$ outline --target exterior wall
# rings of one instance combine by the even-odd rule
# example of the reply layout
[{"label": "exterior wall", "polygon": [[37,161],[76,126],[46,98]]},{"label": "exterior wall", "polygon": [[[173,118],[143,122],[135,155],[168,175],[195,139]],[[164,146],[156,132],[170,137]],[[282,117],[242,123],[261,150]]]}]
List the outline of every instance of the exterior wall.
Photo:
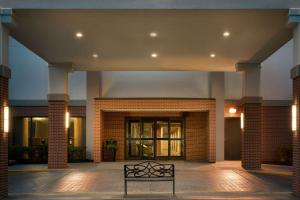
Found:
[{"label": "exterior wall", "polygon": [[292,146],[292,141],[291,120],[291,111],[290,106],[263,106],[262,109],[262,162],[269,162],[280,161],[278,153],[278,148],[282,145]]},{"label": "exterior wall", "polygon": [[185,115],[186,117],[186,122],[185,126],[186,134],[186,160],[194,160],[207,161],[208,143],[208,113],[206,112],[190,112]]},{"label": "exterior wall", "polygon": [[[207,112],[208,123],[207,152],[207,160],[211,162],[216,162],[216,147],[215,112],[215,99],[95,99],[95,111],[94,138],[94,162],[100,162],[102,153],[102,147],[105,136],[105,112],[120,111],[129,112],[127,111],[136,112],[140,111],[143,112],[147,111],[172,112],[180,110],[180,112],[187,112],[192,110],[195,112]],[[106,121],[108,123],[112,123],[113,127],[115,127],[115,133],[119,132],[122,125],[119,123],[114,124],[114,122]],[[199,155],[193,156],[200,158],[202,154],[200,152]],[[118,116],[120,120],[121,116]],[[116,155],[119,156],[123,155]]]}]

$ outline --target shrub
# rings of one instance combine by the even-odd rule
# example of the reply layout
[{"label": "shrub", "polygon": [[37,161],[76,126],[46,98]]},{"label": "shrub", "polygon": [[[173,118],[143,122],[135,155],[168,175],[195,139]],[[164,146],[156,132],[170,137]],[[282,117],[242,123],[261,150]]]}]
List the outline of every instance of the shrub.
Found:
[{"label": "shrub", "polygon": [[86,147],[79,147],[69,146],[68,149],[68,161],[71,162],[78,162],[85,161],[86,159]]},{"label": "shrub", "polygon": [[292,163],[292,145],[280,145],[278,148],[278,154],[281,162],[287,163],[290,164]]}]

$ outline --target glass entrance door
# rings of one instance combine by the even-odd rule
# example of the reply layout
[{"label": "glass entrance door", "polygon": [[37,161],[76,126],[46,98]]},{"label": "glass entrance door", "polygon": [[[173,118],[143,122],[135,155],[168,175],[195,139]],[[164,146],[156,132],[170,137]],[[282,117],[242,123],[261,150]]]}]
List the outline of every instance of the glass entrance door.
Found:
[{"label": "glass entrance door", "polygon": [[131,119],[127,120],[126,124],[127,128],[126,135],[126,159],[142,159],[146,160],[151,159],[177,159],[184,158],[184,142],[185,144],[183,129],[183,119],[175,119],[165,118],[161,119],[145,118],[141,118],[139,119]]}]

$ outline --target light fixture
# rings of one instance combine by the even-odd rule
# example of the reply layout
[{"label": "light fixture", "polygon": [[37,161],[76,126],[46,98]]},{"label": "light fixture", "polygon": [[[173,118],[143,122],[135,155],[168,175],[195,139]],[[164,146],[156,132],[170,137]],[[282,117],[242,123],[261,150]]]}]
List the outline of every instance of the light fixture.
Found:
[{"label": "light fixture", "polygon": [[8,133],[9,131],[9,107],[5,106],[7,107],[4,107],[4,133]]},{"label": "light fixture", "polygon": [[241,113],[240,116],[240,128],[243,129],[244,129],[244,113]]},{"label": "light fixture", "polygon": [[226,38],[230,36],[230,32],[226,31],[223,33],[224,38],[225,37]]},{"label": "light fixture", "polygon": [[156,32],[152,32],[148,35],[151,35],[149,36],[153,38],[157,37],[157,33]]},{"label": "light fixture", "polygon": [[235,114],[237,111],[237,109],[232,107],[230,108],[229,109],[229,113],[231,114]]},{"label": "light fixture", "polygon": [[292,105],[292,131],[297,131],[297,106],[296,105]]},{"label": "light fixture", "polygon": [[65,117],[65,127],[68,128],[69,128],[69,120],[70,116],[69,118],[69,112],[66,112]]},{"label": "light fixture", "polygon": [[98,58],[100,56],[96,53],[95,53],[91,56],[94,58]]},{"label": "light fixture", "polygon": [[82,38],[83,36],[84,35],[80,32],[77,32],[76,35],[77,38]]},{"label": "light fixture", "polygon": [[215,58],[216,56],[216,55],[212,53],[213,54],[210,54],[211,59],[212,58]]},{"label": "light fixture", "polygon": [[151,56],[153,58],[157,58],[158,57],[157,53],[152,53]]}]

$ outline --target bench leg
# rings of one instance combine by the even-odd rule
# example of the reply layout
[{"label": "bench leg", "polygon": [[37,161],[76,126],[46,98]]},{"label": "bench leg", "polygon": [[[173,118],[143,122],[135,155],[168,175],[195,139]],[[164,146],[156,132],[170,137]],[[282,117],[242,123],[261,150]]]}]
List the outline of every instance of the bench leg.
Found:
[{"label": "bench leg", "polygon": [[127,194],[127,181],[125,179],[124,183],[124,187],[125,191],[124,190],[126,196]]},{"label": "bench leg", "polygon": [[175,180],[173,180],[173,196],[175,196]]}]

